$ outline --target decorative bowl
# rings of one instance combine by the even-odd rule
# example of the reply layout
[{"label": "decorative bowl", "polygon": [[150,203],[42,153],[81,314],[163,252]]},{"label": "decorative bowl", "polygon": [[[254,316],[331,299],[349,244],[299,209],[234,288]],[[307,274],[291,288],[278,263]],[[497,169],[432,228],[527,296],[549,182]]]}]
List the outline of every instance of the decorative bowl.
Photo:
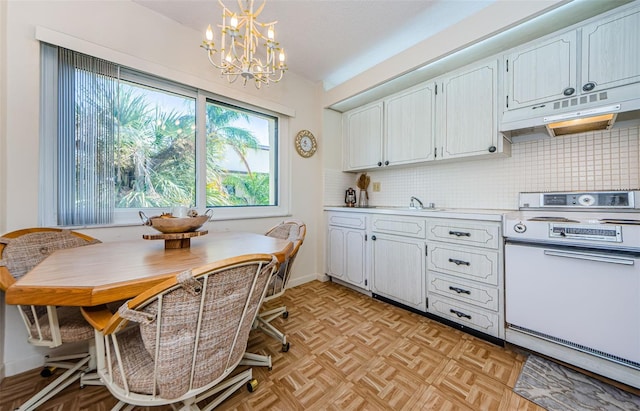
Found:
[{"label": "decorative bowl", "polygon": [[173,217],[170,213],[159,215],[161,216],[147,217],[142,211],[138,212],[143,222],[143,225],[147,225],[164,234],[194,232],[203,226],[206,222],[210,220],[209,210],[204,214],[191,217]]}]

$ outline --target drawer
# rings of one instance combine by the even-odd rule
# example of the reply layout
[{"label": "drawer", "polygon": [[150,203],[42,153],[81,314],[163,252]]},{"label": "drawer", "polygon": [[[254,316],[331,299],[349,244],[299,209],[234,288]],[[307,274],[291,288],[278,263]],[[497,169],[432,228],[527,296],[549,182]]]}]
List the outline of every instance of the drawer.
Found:
[{"label": "drawer", "polygon": [[366,229],[366,215],[354,213],[341,213],[328,213],[328,225],[360,229]]},{"label": "drawer", "polygon": [[371,230],[377,233],[383,233],[395,235],[400,235],[406,237],[410,237],[424,239],[426,238],[426,223],[425,219],[399,216],[373,215],[372,217]]},{"label": "drawer", "polygon": [[487,309],[495,311],[499,311],[499,293],[497,288],[476,283],[432,272],[428,273],[428,292],[437,293],[455,300],[474,305]]},{"label": "drawer", "polygon": [[438,219],[430,219],[428,222],[428,239],[466,245],[495,249],[500,247],[501,238],[500,234],[501,228],[499,223],[485,223],[476,221],[460,220]]},{"label": "drawer", "polygon": [[498,281],[500,272],[500,261],[498,252],[484,249],[464,247],[457,247],[453,245],[442,243],[428,243],[427,262],[427,266],[428,270],[447,274],[492,285],[498,285]]},{"label": "drawer", "polygon": [[433,294],[429,294],[429,306],[428,311],[433,314],[482,332],[496,337],[501,338],[500,316],[495,312],[486,310]]}]

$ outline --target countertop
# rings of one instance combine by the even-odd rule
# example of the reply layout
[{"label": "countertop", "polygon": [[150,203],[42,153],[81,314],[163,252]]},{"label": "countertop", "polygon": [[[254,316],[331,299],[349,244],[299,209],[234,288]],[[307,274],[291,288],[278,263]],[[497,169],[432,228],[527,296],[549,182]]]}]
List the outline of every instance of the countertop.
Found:
[{"label": "countertop", "polygon": [[516,211],[517,210],[497,209],[478,209],[456,208],[438,208],[412,209],[408,207],[381,206],[359,207],[332,206],[324,206],[324,211],[334,211],[360,213],[375,214],[386,214],[412,216],[417,217],[440,218],[465,219],[469,219],[487,221],[502,221],[505,214]]}]

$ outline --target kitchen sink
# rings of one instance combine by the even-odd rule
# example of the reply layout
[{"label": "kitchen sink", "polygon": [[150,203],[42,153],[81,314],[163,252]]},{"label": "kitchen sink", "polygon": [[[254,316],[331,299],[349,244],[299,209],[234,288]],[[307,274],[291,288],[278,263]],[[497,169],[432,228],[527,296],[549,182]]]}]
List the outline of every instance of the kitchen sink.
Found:
[{"label": "kitchen sink", "polygon": [[445,211],[448,209],[444,208],[437,208],[439,207],[431,208],[421,208],[423,209],[409,207],[405,206],[371,206],[367,208],[380,209],[399,210],[403,211],[418,212],[430,212]]}]

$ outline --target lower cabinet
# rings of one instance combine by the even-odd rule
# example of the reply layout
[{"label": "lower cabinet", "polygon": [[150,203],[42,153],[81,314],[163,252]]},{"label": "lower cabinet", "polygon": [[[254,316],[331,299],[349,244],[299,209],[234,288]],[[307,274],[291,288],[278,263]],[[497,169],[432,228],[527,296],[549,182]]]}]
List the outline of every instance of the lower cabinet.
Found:
[{"label": "lower cabinet", "polygon": [[496,221],[426,217],[355,212],[342,212],[332,211],[328,213],[326,274],[337,280],[370,292],[375,297],[381,297],[409,308],[459,324],[461,328],[473,329],[489,336],[504,340],[505,335],[504,318],[504,268],[501,223]]},{"label": "lower cabinet", "polygon": [[326,274],[332,277],[366,290],[369,289],[366,267],[367,256],[366,247],[367,235],[365,230],[366,226],[366,216],[346,213],[329,213],[328,218]]},{"label": "lower cabinet", "polygon": [[426,312],[426,263],[425,259],[426,247],[425,235],[426,223],[424,219],[398,216],[374,215],[372,219],[371,250],[372,255],[371,272],[372,283],[371,292],[417,310]]},{"label": "lower cabinet", "polygon": [[428,221],[427,283],[428,305],[428,312],[432,314],[500,339],[504,339],[504,317],[503,252],[500,223],[452,219],[434,219]]}]

